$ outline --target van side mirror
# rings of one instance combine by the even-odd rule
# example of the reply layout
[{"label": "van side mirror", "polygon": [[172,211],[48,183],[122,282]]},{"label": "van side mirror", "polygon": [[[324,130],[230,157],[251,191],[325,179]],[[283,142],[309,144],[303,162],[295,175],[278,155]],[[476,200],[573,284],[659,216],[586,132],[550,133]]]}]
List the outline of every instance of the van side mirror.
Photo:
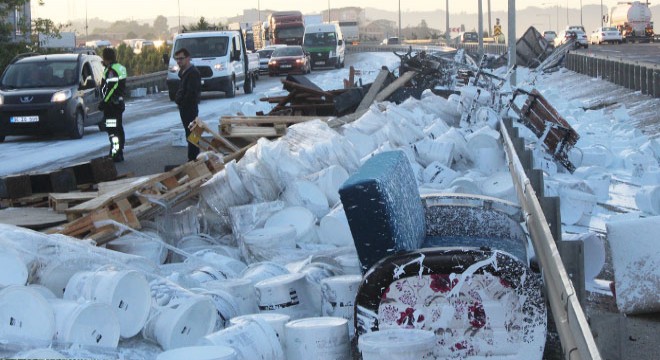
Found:
[{"label": "van side mirror", "polygon": [[231,61],[240,61],[241,59],[241,55],[240,51],[236,50],[233,50],[232,53],[231,57]]},{"label": "van side mirror", "polygon": [[341,39],[338,40],[338,44],[339,46],[343,45],[343,40]]},{"label": "van side mirror", "polygon": [[97,86],[95,81],[91,75],[88,75],[83,81],[81,85],[82,88],[85,89],[89,89],[94,88]]},{"label": "van side mirror", "polygon": [[165,65],[169,65],[169,61],[170,57],[169,54],[165,53],[163,53],[162,56],[162,60]]}]

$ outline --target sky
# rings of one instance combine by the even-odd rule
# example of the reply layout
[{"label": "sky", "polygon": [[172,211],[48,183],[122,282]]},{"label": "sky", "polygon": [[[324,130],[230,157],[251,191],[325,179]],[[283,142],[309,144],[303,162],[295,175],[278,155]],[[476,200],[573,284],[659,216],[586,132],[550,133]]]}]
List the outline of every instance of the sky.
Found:
[{"label": "sky", "polygon": [[[112,8],[120,11],[109,10],[107,6],[108,2],[103,0],[45,0],[45,5],[39,7],[36,0],[32,2],[33,17],[49,18],[57,23],[63,23],[72,19],[84,19],[87,11],[87,19],[96,17],[111,21],[130,19],[151,19],[159,15],[170,16],[178,16],[180,3],[180,16],[216,18],[230,17],[242,14],[243,9],[251,9],[290,10],[292,6],[290,2],[284,2],[276,0],[248,0],[239,2],[226,0],[116,0],[112,1]],[[353,6],[374,8],[392,11],[397,11],[400,3],[402,12],[411,11],[445,10],[445,1],[439,0],[415,0],[411,1],[381,0],[329,0],[327,1],[300,1],[294,6],[305,14],[318,13],[325,10],[329,7],[334,8]],[[556,5],[562,7],[579,8],[578,1],[550,0],[546,1],[524,0],[517,0],[516,7],[521,9],[532,6],[545,7],[552,7]],[[450,1],[450,11],[473,13],[477,13],[478,1]],[[508,0],[491,0],[491,11],[500,11],[508,9]],[[583,6],[603,3],[608,8],[616,4],[616,0],[597,1],[593,0],[580,0]],[[484,12],[487,11],[488,0],[484,0],[482,4]]]}]

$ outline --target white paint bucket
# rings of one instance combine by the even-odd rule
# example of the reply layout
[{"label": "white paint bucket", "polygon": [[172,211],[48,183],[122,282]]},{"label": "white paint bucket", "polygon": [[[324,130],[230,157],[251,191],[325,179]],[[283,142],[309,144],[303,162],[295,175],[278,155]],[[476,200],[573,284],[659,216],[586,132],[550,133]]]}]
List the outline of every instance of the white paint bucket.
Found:
[{"label": "white paint bucket", "polygon": [[145,257],[156,264],[163,264],[167,258],[168,250],[162,242],[162,238],[155,232],[151,231],[146,231],[141,235],[130,233],[120,237],[106,244],[106,248],[124,253]]},{"label": "white paint bucket", "polygon": [[292,360],[315,359],[321,360],[338,359],[350,359],[350,340],[348,334],[348,329],[347,320],[343,318],[333,317],[315,317],[291,321],[285,325],[286,337],[286,356],[287,360]]},{"label": "white paint bucket", "polygon": [[187,258],[183,263],[206,265],[210,266],[226,275],[226,278],[236,278],[246,269],[247,265],[241,261],[228,256],[223,255],[209,249],[196,251],[192,256]]},{"label": "white paint bucket", "polygon": [[660,184],[660,167],[656,166],[650,166],[644,174],[640,180],[640,184],[643,185],[655,185]]},{"label": "white paint bucket", "polygon": [[156,360],[179,360],[183,359],[190,360],[240,360],[235,350],[229,346],[207,345],[205,346],[191,346],[174,349],[163,352],[157,355]]},{"label": "white paint bucket", "polygon": [[68,259],[63,261],[54,261],[39,268],[37,270],[34,276],[34,283],[42,285],[52,291],[57,297],[62,298],[64,294],[65,289],[70,278],[78,272],[88,270],[92,270],[85,266],[85,261],[81,259]]},{"label": "white paint bucket", "polygon": [[559,187],[559,193],[561,197],[560,205],[561,221],[563,224],[572,225],[576,224],[584,216],[589,216],[592,212],[597,200],[595,195],[582,191],[566,187]]},{"label": "white paint bucket", "polygon": [[258,312],[256,293],[252,281],[248,279],[239,278],[241,279],[233,279],[210,281],[203,284],[204,288],[211,290],[218,289],[225,291],[233,296],[237,302],[238,308],[237,315],[250,314]]},{"label": "white paint bucket", "polygon": [[188,274],[189,278],[193,280],[202,286],[207,282],[228,279],[229,275],[221,270],[215,268],[211,266],[202,266],[193,270]]},{"label": "white paint bucket", "polygon": [[462,176],[454,179],[449,185],[451,192],[458,193],[470,194],[481,195],[481,191],[478,186],[472,178],[466,176]]},{"label": "white paint bucket", "polygon": [[352,144],[356,151],[359,158],[362,158],[376,149],[376,144],[372,136],[367,135],[356,129],[352,127],[344,126],[343,129],[343,136]]},{"label": "white paint bucket", "polygon": [[165,350],[193,345],[197,343],[201,338],[210,333],[215,325],[216,308],[210,297],[197,295],[168,283],[162,282],[151,282],[152,296],[155,300],[149,318],[142,331],[143,337],[157,343]]},{"label": "white paint bucket", "polygon": [[324,279],[342,274],[340,264],[332,264],[327,262],[315,261],[306,264],[301,268],[299,272],[305,274],[307,282],[307,287],[309,295],[310,303],[313,308],[313,316],[321,316],[322,299],[321,282]]},{"label": "white paint bucket", "polygon": [[258,359],[281,360],[285,359],[284,354],[276,333],[271,326],[259,319],[255,318],[251,319],[247,319],[237,324],[220,331],[210,334],[199,341],[200,345],[230,345],[238,354],[238,359]]},{"label": "white paint bucket", "polygon": [[467,147],[470,158],[478,170],[484,173],[489,174],[498,171],[502,171],[505,166],[505,160],[504,153],[500,146],[499,132],[488,127],[484,127],[466,137],[467,141]]},{"label": "white paint bucket", "polygon": [[319,233],[320,242],[323,244],[330,244],[340,246],[353,246],[353,239],[349,224],[344,210],[342,205],[339,204],[334,208],[325,216],[320,220]]},{"label": "white paint bucket", "polygon": [[362,275],[344,275],[331,277],[321,280],[322,300],[322,316],[329,316],[345,318],[348,322],[349,335],[352,337],[354,333],[354,311],[355,299],[362,279]]},{"label": "white paint bucket", "polygon": [[278,264],[274,262],[261,262],[249,265],[241,274],[241,278],[250,280],[254,284],[267,279],[280,275],[284,275],[290,273],[288,269],[282,265]]},{"label": "white paint bucket", "polygon": [[186,147],[187,145],[187,140],[186,138],[184,129],[180,127],[170,129],[171,146],[178,147]]},{"label": "white paint bucket", "polygon": [[183,237],[178,241],[176,243],[176,247],[180,249],[188,251],[188,250],[193,248],[208,247],[218,245],[212,238],[204,236],[200,234],[194,234],[192,235],[187,235]]},{"label": "white paint bucket", "polygon": [[607,146],[600,144],[595,144],[578,149],[581,154],[581,159],[571,159],[574,163],[575,166],[600,166],[606,168],[613,164],[614,160],[614,156],[611,150]]},{"label": "white paint bucket", "polygon": [[582,179],[593,192],[597,199],[603,201],[609,199],[609,189],[611,181],[611,175],[605,168],[594,166],[587,167],[579,167],[574,171],[573,175]]},{"label": "white paint bucket", "polygon": [[467,143],[464,136],[460,131],[453,127],[439,137],[438,140],[444,142],[452,142],[454,145],[454,151],[453,153],[455,162],[461,162],[465,163],[469,160],[469,156],[467,148]]},{"label": "white paint bucket", "polygon": [[297,247],[295,241],[297,232],[295,226],[289,225],[287,226],[273,226],[266,228],[260,228],[252,230],[241,236],[241,247],[245,260],[251,263],[270,260],[275,256],[283,252],[288,253]]},{"label": "white paint bucket", "polygon": [[28,287],[17,285],[12,285],[0,290],[0,338],[7,340],[26,340],[40,344],[49,345],[55,333],[55,316],[52,308],[45,298],[37,291]]},{"label": "white paint bucket", "polygon": [[281,197],[286,203],[292,206],[301,206],[311,211],[315,217],[320,218],[329,212],[328,199],[320,187],[310,181],[304,180],[297,180],[287,185]]},{"label": "white paint bucket", "polygon": [[443,134],[449,130],[449,126],[441,119],[437,119],[437,121],[433,121],[432,124],[424,129],[424,132],[429,138],[434,139],[438,138]]},{"label": "white paint bucket", "polygon": [[642,211],[649,214],[656,215],[660,215],[660,185],[655,185],[653,186],[644,186],[639,189],[635,195],[635,202],[638,208]]},{"label": "white paint bucket", "polygon": [[28,270],[26,265],[22,259],[19,253],[8,247],[4,247],[0,249],[0,264],[2,264],[2,271],[0,271],[0,288],[12,285],[24,285],[27,283],[28,275]]},{"label": "white paint bucket", "polygon": [[336,257],[335,259],[340,265],[342,269],[344,274],[349,275],[353,274],[356,275],[362,275],[361,265],[357,254],[347,254],[345,255],[341,255]]},{"label": "white paint bucket", "polygon": [[55,299],[51,299],[50,302],[55,314],[56,330],[55,339],[60,342],[78,344],[85,346],[97,346],[109,348],[117,348],[120,336],[120,326],[119,321],[113,310],[109,305],[97,302],[91,302],[87,301],[80,303],[75,301]]},{"label": "white paint bucket", "polygon": [[131,270],[121,270],[106,269],[93,272],[78,272],[68,281],[63,297],[67,300],[77,300],[81,298],[85,300],[99,302],[109,305],[119,321],[120,327],[120,334],[122,338],[129,338],[139,333],[147,320],[149,314],[151,303],[149,284],[144,275],[137,271]]},{"label": "white paint bucket", "polygon": [[316,218],[312,212],[305,207],[297,206],[293,206],[282,209],[268,218],[264,224],[264,228],[287,226],[291,225],[296,228],[296,243],[318,243],[318,238],[315,227]]},{"label": "white paint bucket", "polygon": [[432,162],[429,166],[425,168],[422,174],[423,182],[437,184],[442,187],[447,188],[452,181],[459,176],[459,173],[444,165],[438,162]]},{"label": "white paint bucket", "polygon": [[52,349],[48,348],[41,348],[37,349],[33,349],[20,352],[11,357],[13,359],[45,359],[43,360],[52,359],[66,359],[66,356]]},{"label": "white paint bucket", "polygon": [[518,202],[517,196],[511,175],[507,172],[497,172],[488,177],[481,182],[480,187],[482,194],[512,202],[517,204]]},{"label": "white paint bucket", "polygon": [[396,360],[410,360],[435,359],[434,353],[434,349],[437,345],[435,334],[430,331],[414,329],[391,328],[367,333],[360,336],[358,340],[358,347],[361,353],[363,360],[379,360],[383,359]]},{"label": "white paint bucket", "polygon": [[276,334],[283,349],[285,349],[285,324],[290,321],[290,316],[284,314],[274,313],[254,313],[236,317],[231,319],[230,321],[232,325],[237,325],[244,322],[248,319],[259,319],[263,321],[272,327]]},{"label": "white paint bucket", "polygon": [[198,294],[210,297],[215,305],[216,311],[216,319],[214,327],[212,331],[218,331],[223,329],[230,325],[229,320],[234,317],[238,316],[240,312],[237,300],[233,295],[219,288],[210,289],[202,288],[193,288],[192,291]]},{"label": "white paint bucket", "polygon": [[256,290],[259,309],[260,312],[271,312],[280,313],[288,315],[293,319],[297,319],[315,315],[305,274],[299,273],[292,273],[273,277],[259,282],[254,285]]},{"label": "white paint bucket", "polygon": [[454,143],[451,142],[425,138],[411,145],[411,149],[413,150],[416,159],[419,164],[426,167],[435,162],[437,162],[446,166],[451,166],[454,156]]},{"label": "white paint bucket", "polygon": [[585,281],[588,283],[592,283],[601,271],[606,261],[606,254],[604,241],[595,233],[584,233],[575,235],[565,234],[562,236],[562,240],[567,241],[574,241],[578,240],[583,242],[584,252],[584,271]]},{"label": "white paint bucket", "polygon": [[340,198],[338,190],[344,182],[348,179],[349,175],[347,171],[341,165],[332,165],[322,170],[304,177],[318,186],[327,198],[329,206],[333,207],[340,202]]},{"label": "white paint bucket", "polygon": [[657,166],[657,161],[653,156],[646,154],[636,149],[627,149],[620,152],[619,155],[623,160],[624,168],[630,172],[633,178],[641,178],[650,166]]}]

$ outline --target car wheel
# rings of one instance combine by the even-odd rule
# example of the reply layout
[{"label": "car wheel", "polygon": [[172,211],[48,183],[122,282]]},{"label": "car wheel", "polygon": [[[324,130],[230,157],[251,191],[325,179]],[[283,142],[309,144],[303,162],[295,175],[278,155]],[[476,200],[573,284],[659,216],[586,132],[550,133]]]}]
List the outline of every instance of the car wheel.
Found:
[{"label": "car wheel", "polygon": [[0,135],[0,143],[4,142],[5,140],[5,135]]},{"label": "car wheel", "polygon": [[248,75],[245,80],[244,85],[244,93],[247,94],[251,94],[253,91],[253,81],[254,83],[253,77],[252,75]]},{"label": "car wheel", "polygon": [[231,83],[225,94],[227,98],[234,98],[236,93],[236,83],[234,78],[232,77]]},{"label": "car wheel", "polygon": [[72,139],[79,139],[83,137],[84,131],[84,117],[82,111],[78,110],[74,118],[71,123],[71,128],[69,133],[69,137]]}]

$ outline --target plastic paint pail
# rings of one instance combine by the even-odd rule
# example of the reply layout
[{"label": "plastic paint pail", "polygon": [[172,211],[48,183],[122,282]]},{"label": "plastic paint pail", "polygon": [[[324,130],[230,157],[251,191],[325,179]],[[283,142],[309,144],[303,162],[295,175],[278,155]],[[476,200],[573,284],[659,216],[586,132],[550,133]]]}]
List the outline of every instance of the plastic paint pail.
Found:
[{"label": "plastic paint pail", "polygon": [[85,346],[97,346],[109,348],[117,348],[120,336],[120,326],[118,318],[112,310],[109,305],[97,302],[84,302],[80,303],[68,300],[52,299],[50,302],[55,314],[56,328],[56,339],[60,342],[78,344]]},{"label": "plastic paint pail", "polygon": [[635,196],[635,202],[640,210],[646,213],[654,215],[660,215],[660,185],[656,185],[654,186],[644,186],[640,188],[637,192]]},{"label": "plastic paint pail", "polygon": [[231,319],[230,321],[232,325],[236,325],[249,319],[259,319],[263,321],[272,327],[276,333],[281,345],[284,350],[285,346],[285,326],[290,320],[290,316],[284,314],[274,313],[256,313],[239,316]]},{"label": "plastic paint pail", "polygon": [[252,319],[247,319],[237,324],[220,331],[210,334],[200,340],[199,344],[208,345],[230,345],[238,354],[240,359],[257,359],[284,360],[284,354],[276,333],[271,326],[259,319],[254,318]]},{"label": "plastic paint pail", "polygon": [[314,315],[313,305],[309,295],[310,294],[305,274],[297,273],[274,276],[269,279],[263,280],[255,284],[255,288],[257,293],[258,304],[260,312],[271,312],[280,313],[288,315],[293,319],[297,319]]},{"label": "plastic paint pail", "polygon": [[238,315],[258,313],[258,310],[256,294],[252,281],[248,279],[231,279],[212,281],[207,282],[203,284],[203,287],[210,290],[218,289],[226,291],[234,297],[238,306]]},{"label": "plastic paint pail", "polygon": [[362,360],[380,360],[384,359],[397,360],[412,360],[435,359],[434,353],[434,349],[437,345],[435,334],[430,331],[414,329],[406,329],[394,328],[371,332],[361,335],[358,340],[358,347],[362,355]]},{"label": "plastic paint pail", "polygon": [[190,360],[239,360],[238,356],[235,350],[229,346],[208,345],[204,346],[196,346],[184,347],[170,350],[160,353],[156,358],[156,360],[183,360],[181,359]]},{"label": "plastic paint pail", "polygon": [[317,243],[318,239],[315,227],[316,218],[312,212],[305,207],[297,206],[293,206],[282,209],[267,219],[265,223],[264,228],[276,227],[292,225],[296,228],[296,243]]},{"label": "plastic paint pail", "polygon": [[287,360],[296,360],[315,359],[319,360],[342,359],[350,359],[350,340],[348,334],[348,327],[346,319],[337,317],[314,317],[291,321],[285,325],[286,339],[286,356]]},{"label": "plastic paint pail", "polygon": [[282,265],[278,264],[274,262],[261,262],[257,263],[254,263],[248,266],[241,274],[241,278],[250,280],[254,284],[259,282],[276,276],[281,275],[289,274],[290,272],[287,268]]},{"label": "plastic paint pail", "polygon": [[356,295],[362,279],[362,275],[344,275],[326,278],[321,280],[322,302],[322,316],[331,316],[345,318],[348,322],[349,335],[352,337],[354,333],[354,308]]},{"label": "plastic paint pail", "polygon": [[353,237],[350,228],[343,206],[339,205],[331,210],[329,213],[320,220],[319,233],[320,242],[323,244],[331,244],[339,246],[346,246],[353,245]]},{"label": "plastic paint pail", "polygon": [[55,333],[55,316],[52,308],[45,298],[37,291],[28,287],[17,285],[13,285],[0,290],[0,338],[8,340],[16,339],[33,341],[49,345]]},{"label": "plastic paint pail", "polygon": [[301,206],[311,211],[316,218],[321,218],[329,212],[329,203],[328,199],[321,188],[311,181],[303,180],[297,180],[287,185],[281,197],[285,202],[292,206]]},{"label": "plastic paint pail", "polygon": [[211,298],[216,308],[216,318],[215,325],[212,331],[219,331],[229,326],[229,321],[230,319],[239,315],[239,306],[234,296],[226,291],[218,288],[213,289],[195,288],[190,291],[192,291],[198,294],[207,296]]},{"label": "plastic paint pail", "polygon": [[251,263],[270,260],[275,255],[283,251],[289,251],[296,248],[296,228],[290,225],[288,226],[273,226],[266,228],[260,228],[252,230],[241,236],[242,241],[242,245],[241,249],[244,249],[244,255],[247,261]]},{"label": "plastic paint pail", "polygon": [[25,285],[28,278],[28,270],[26,265],[18,253],[10,248],[2,248],[0,251],[0,264],[2,264],[2,271],[0,271],[0,288],[12,285]]}]

